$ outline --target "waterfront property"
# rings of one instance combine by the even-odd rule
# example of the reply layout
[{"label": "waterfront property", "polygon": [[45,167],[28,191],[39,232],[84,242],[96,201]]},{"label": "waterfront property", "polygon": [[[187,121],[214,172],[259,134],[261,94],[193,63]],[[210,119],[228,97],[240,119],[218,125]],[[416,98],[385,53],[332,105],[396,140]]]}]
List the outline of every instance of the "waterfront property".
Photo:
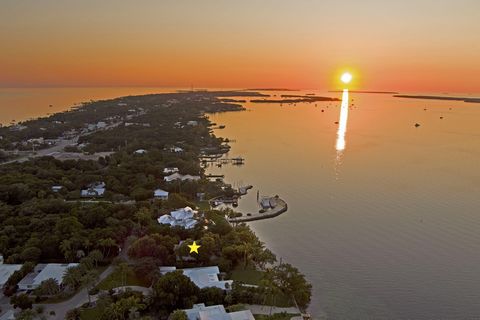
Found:
[{"label": "waterfront property", "polygon": [[252,221],[266,219],[275,217],[287,211],[288,207],[287,203],[282,199],[277,196],[273,197],[262,198],[260,204],[263,208],[257,213],[248,213],[247,215],[243,215],[239,217],[228,218],[228,221],[232,223],[236,223]]},{"label": "waterfront property", "polygon": [[63,281],[63,277],[67,269],[78,266],[78,263],[58,264],[60,263],[52,263],[48,264],[39,264],[35,267],[33,272],[30,273],[21,280],[18,284],[19,290],[23,291],[27,291],[36,289],[42,282],[49,279],[53,279],[61,286]]},{"label": "waterfront property", "polygon": [[[184,269],[180,269],[186,277],[190,278],[191,281],[197,285],[200,289],[208,287],[215,287],[224,290],[229,290],[232,288],[233,280],[219,280],[218,275],[220,272],[218,266],[209,266],[211,267],[188,268]],[[163,275],[169,272],[177,271],[176,267],[160,267],[160,273]]]},{"label": "waterfront property", "polygon": [[200,176],[187,175],[183,175],[177,172],[163,178],[165,182],[170,182],[178,180],[183,181],[196,181],[201,179]]},{"label": "waterfront property", "polygon": [[253,313],[249,310],[244,310],[235,312],[227,313],[223,305],[206,306],[202,303],[203,304],[195,304],[192,309],[182,310],[186,313],[188,320],[254,320]]},{"label": "waterfront property", "polygon": [[198,215],[198,211],[194,210],[190,207],[186,207],[171,212],[171,213],[160,216],[157,220],[160,224],[167,224],[173,227],[177,226],[181,227],[185,229],[191,229],[195,227],[198,223],[196,216]]}]

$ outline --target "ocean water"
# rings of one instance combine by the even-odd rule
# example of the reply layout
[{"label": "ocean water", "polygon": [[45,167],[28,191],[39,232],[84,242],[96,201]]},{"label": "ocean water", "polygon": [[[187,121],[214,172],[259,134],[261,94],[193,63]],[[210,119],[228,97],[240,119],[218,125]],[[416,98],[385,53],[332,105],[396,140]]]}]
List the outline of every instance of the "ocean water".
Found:
[{"label": "ocean water", "polygon": [[[299,103],[290,105],[246,103],[248,111],[213,115],[210,120],[227,127],[216,131],[217,135],[235,140],[229,156],[242,156],[247,160],[244,166],[210,167],[209,172],[226,174],[226,181],[236,186],[252,184],[254,188],[240,203],[238,209],[244,213],[258,210],[256,199],[257,190],[263,195],[279,195],[288,202],[289,210],[277,218],[249,223],[259,236],[276,254],[299,268],[313,284],[313,295],[310,311],[317,319],[480,319],[480,125],[480,105],[460,102],[399,99],[385,94],[350,94],[344,150],[336,150],[340,103],[325,102],[314,104]],[[342,93],[329,93],[341,99]]]},{"label": "ocean water", "polygon": [[[208,172],[226,174],[226,181],[236,186],[251,184],[255,187],[240,202],[238,209],[245,213],[258,210],[256,199],[257,190],[263,195],[279,195],[288,202],[289,210],[278,218],[249,223],[262,240],[282,259],[298,267],[313,285],[313,294],[310,311],[316,319],[480,319],[480,109],[480,105],[460,102],[401,99],[382,94],[349,94],[344,150],[337,150],[340,102],[299,103],[292,105],[246,103],[247,111],[210,115],[211,120],[227,127],[216,131],[217,135],[234,140],[229,156],[243,156],[247,160],[244,166],[210,167]],[[68,109],[76,103],[93,99],[103,99],[126,95],[175,91],[170,88],[51,88],[47,89],[0,89],[0,123],[8,124],[13,118],[18,121]],[[322,93],[340,99],[343,93]],[[286,92],[267,92],[278,97]],[[314,93],[310,91],[292,94]]]}]

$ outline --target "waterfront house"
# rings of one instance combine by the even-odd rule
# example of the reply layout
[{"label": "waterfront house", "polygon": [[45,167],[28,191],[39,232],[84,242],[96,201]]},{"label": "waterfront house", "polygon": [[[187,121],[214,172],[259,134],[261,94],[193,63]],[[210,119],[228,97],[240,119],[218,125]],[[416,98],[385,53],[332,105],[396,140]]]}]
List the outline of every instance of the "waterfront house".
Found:
[{"label": "waterfront house", "polygon": [[82,189],[81,192],[81,197],[103,197],[106,190],[106,186],[104,182],[95,182],[97,183],[90,184],[87,189]]},{"label": "waterfront house", "polygon": [[169,192],[165,191],[161,189],[156,189],[154,192],[154,198],[157,199],[164,200],[168,200]]},{"label": "waterfront house", "polygon": [[169,214],[166,214],[158,218],[157,221],[161,224],[167,224],[173,227],[177,226],[181,227],[185,229],[191,229],[195,227],[198,223],[196,216],[198,215],[198,211],[194,210],[188,206],[184,208],[173,211]]},{"label": "waterfront house", "polygon": [[223,305],[218,305],[206,306],[202,303],[200,304],[195,304],[192,309],[188,309],[182,310],[186,313],[188,320],[255,320],[254,316],[250,310],[245,310],[227,313]]},{"label": "waterfront house", "polygon": [[[190,268],[182,269],[178,269],[187,277],[201,289],[209,287],[215,287],[224,290],[230,290],[233,284],[233,280],[219,280],[218,276],[220,273],[218,266],[212,266],[208,267]],[[160,267],[161,276],[169,272],[176,271],[176,267],[172,267]]]},{"label": "waterfront house", "polygon": [[177,172],[163,178],[165,182],[170,182],[178,180],[185,181],[196,181],[202,178],[199,177],[201,176],[183,175]]},{"label": "waterfront house", "polygon": [[21,280],[18,284],[19,290],[24,291],[28,291],[36,289],[42,282],[49,279],[54,279],[62,287],[63,277],[67,269],[78,266],[78,263],[58,264],[60,263],[51,263],[49,264],[39,264],[35,267],[33,272],[30,273]]}]

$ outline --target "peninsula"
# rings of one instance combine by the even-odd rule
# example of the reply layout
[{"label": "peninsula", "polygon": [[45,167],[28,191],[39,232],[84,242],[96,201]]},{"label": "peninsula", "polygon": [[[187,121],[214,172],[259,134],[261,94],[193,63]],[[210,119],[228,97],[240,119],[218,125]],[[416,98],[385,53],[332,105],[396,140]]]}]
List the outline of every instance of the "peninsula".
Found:
[{"label": "peninsula", "polygon": [[[3,163],[0,168],[0,254],[5,262],[0,268],[9,272],[2,287],[8,303],[1,308],[9,314],[17,310],[26,314],[33,308],[49,315],[49,319],[112,319],[112,312],[126,306],[144,319],[167,318],[178,310],[194,311],[206,304],[237,308],[240,304],[245,317],[257,312],[251,305],[286,307],[297,315],[306,310],[310,302],[311,286],[296,268],[280,261],[257,237],[248,226],[240,221],[230,223],[227,218],[232,213],[231,209],[218,210],[210,207],[208,199],[229,196],[235,191],[223,182],[209,179],[202,167],[202,158],[224,153],[229,150],[227,140],[214,136],[208,115],[212,113],[242,111],[243,105],[221,101],[233,97],[254,97],[263,95],[255,92],[223,91],[211,92],[203,91],[132,96],[86,103],[73,110],[0,128],[0,145]],[[275,214],[284,207],[279,198],[264,215]],[[192,243],[198,244],[198,253],[189,253]],[[212,280],[207,283],[198,280],[197,273]],[[246,273],[255,274],[255,278],[244,278]],[[217,278],[220,271],[227,281]]]}]

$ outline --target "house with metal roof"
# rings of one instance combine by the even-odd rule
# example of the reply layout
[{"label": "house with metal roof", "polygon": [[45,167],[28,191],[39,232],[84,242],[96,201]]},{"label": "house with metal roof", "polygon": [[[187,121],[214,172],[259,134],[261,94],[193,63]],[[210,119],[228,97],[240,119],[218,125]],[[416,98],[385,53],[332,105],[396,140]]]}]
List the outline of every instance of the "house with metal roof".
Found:
[{"label": "house with metal roof", "polygon": [[192,309],[182,310],[186,313],[188,320],[254,320],[253,314],[250,310],[246,310],[229,313],[227,313],[223,305],[206,306],[202,303],[203,304],[195,304]]},{"label": "house with metal roof", "polygon": [[[219,280],[218,276],[220,273],[218,266],[213,266],[209,267],[189,268],[184,269],[180,269],[186,277],[190,278],[191,281],[197,285],[200,289],[208,287],[214,287],[219,288],[223,290],[230,290],[233,284],[233,280]],[[176,267],[160,267],[160,273],[163,275],[169,272],[176,271]]]},{"label": "house with metal roof", "polygon": [[21,280],[18,284],[19,290],[23,291],[27,291],[36,289],[43,281],[50,279],[54,279],[61,286],[63,281],[63,277],[68,268],[70,268],[78,266],[78,263],[59,264],[60,263],[51,263],[49,264],[39,264],[35,267],[33,272],[30,273]]}]

